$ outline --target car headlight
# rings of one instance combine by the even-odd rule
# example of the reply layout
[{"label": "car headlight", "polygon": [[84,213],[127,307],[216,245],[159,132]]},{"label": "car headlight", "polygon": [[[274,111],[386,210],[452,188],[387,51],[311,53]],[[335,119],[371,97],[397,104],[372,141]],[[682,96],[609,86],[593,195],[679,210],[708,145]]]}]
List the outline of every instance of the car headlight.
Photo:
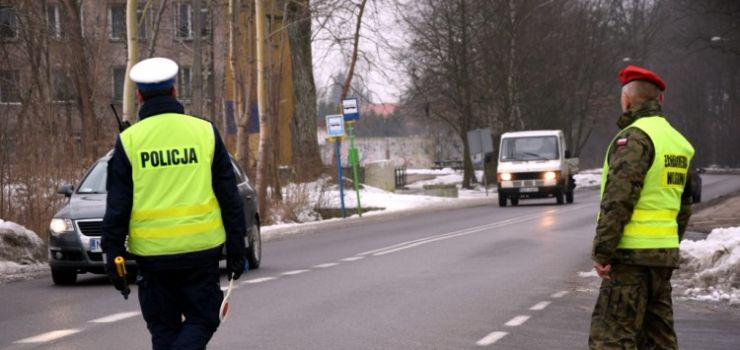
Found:
[{"label": "car headlight", "polygon": [[74,230],[73,225],[71,220],[67,218],[53,218],[50,223],[49,228],[52,234],[58,235],[59,234],[73,232]]},{"label": "car headlight", "polygon": [[557,173],[552,171],[547,171],[549,172],[545,172],[544,177],[545,180],[553,180],[557,178]]},{"label": "car headlight", "polygon": [[506,181],[510,181],[512,178],[511,173],[501,173],[500,176],[501,180]]}]

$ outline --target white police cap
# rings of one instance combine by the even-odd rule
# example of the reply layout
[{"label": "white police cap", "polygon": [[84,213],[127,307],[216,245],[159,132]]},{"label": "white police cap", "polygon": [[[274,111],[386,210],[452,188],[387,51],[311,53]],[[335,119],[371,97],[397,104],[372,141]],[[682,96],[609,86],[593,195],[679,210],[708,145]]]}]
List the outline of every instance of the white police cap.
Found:
[{"label": "white police cap", "polygon": [[176,76],[178,72],[178,66],[174,61],[167,58],[155,57],[140,61],[132,67],[129,75],[132,81],[136,83],[139,90],[144,91],[164,90],[174,86]]}]

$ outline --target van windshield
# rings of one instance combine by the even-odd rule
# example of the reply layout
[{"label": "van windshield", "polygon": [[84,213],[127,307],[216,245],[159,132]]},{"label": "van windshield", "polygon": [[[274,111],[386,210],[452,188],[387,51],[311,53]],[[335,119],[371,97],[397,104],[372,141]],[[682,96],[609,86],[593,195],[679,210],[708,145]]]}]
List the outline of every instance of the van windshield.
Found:
[{"label": "van windshield", "polygon": [[555,160],[559,159],[559,152],[557,138],[556,136],[534,136],[532,137],[526,137],[504,138],[502,142],[500,156],[500,161],[517,161],[540,160]]},{"label": "van windshield", "polygon": [[84,179],[80,185],[77,193],[86,194],[102,194],[106,193],[107,170],[108,162],[106,161],[99,161],[94,165],[92,169]]}]

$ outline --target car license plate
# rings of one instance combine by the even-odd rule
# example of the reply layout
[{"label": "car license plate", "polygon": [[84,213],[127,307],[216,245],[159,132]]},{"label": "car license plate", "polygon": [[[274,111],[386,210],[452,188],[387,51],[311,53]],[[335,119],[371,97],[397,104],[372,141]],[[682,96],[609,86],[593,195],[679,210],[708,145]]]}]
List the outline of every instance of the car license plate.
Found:
[{"label": "car license plate", "polygon": [[519,192],[523,193],[527,193],[538,192],[538,188],[536,187],[523,187],[525,188],[520,188]]},{"label": "car license plate", "polygon": [[90,238],[89,243],[89,247],[90,247],[89,251],[93,253],[98,253],[102,252],[102,249],[100,243],[100,238]]}]

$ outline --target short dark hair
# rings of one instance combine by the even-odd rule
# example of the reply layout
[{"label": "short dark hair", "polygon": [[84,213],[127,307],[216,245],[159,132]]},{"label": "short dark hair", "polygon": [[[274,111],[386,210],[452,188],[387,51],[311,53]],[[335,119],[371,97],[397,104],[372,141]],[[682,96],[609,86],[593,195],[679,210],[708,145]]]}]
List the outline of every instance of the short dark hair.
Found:
[{"label": "short dark hair", "polygon": [[152,90],[145,91],[139,90],[139,92],[143,100],[145,100],[149,99],[153,97],[165,95],[173,95],[174,91],[174,87],[170,87],[166,89]]}]

